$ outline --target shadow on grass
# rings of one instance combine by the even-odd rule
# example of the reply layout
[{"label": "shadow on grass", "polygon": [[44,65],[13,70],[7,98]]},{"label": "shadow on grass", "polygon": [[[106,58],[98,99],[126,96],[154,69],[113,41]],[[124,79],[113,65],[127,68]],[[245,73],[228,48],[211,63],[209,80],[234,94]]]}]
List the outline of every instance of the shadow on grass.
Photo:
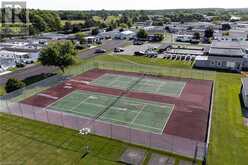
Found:
[{"label": "shadow on grass", "polygon": [[241,108],[241,112],[243,117],[248,118],[248,108],[245,107],[243,100],[242,94],[240,92],[239,97]]}]

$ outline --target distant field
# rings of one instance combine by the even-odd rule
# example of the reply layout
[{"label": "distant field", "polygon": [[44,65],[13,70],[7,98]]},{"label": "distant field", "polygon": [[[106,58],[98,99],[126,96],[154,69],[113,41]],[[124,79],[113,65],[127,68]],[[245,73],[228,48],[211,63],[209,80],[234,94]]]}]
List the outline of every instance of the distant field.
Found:
[{"label": "distant field", "polygon": [[85,21],[83,20],[61,20],[61,24],[64,25],[65,25],[66,22],[70,22],[72,24],[77,24],[82,23],[83,25]]},{"label": "distant field", "polygon": [[115,21],[119,19],[121,17],[117,16],[108,16],[106,20],[104,21],[101,17],[97,16],[95,16],[92,18],[96,21],[108,23],[111,23],[111,21]]}]

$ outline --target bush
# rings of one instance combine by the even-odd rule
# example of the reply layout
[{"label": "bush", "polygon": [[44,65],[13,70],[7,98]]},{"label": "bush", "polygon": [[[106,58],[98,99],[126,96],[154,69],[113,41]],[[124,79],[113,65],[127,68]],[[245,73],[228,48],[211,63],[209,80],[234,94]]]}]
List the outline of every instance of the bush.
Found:
[{"label": "bush", "polygon": [[137,37],[140,38],[144,39],[147,38],[148,34],[144,29],[140,29],[137,34]]},{"label": "bush", "polygon": [[8,80],[5,87],[6,92],[9,93],[18,89],[25,87],[25,83],[22,81],[18,80],[14,78],[12,78],[8,79]]}]

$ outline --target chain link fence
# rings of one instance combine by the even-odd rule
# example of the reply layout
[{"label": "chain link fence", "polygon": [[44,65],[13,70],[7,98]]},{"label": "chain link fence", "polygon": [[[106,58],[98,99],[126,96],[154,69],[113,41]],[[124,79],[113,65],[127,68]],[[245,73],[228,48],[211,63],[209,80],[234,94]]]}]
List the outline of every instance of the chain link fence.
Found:
[{"label": "chain link fence", "polygon": [[167,76],[181,78],[199,79],[210,80],[215,80],[216,76],[216,73],[211,71],[205,71],[185,69],[181,69],[146,65],[140,65],[124,63],[119,63],[101,62],[92,60],[82,65],[75,66],[65,71],[65,73],[54,76],[39,82],[13,92],[1,97],[0,112],[4,112],[10,114],[26,118],[56,125],[72,129],[79,130],[83,128],[90,128],[93,134],[118,140],[137,145],[140,145],[164,151],[200,160],[204,160],[206,153],[207,147],[206,143],[185,138],[169,135],[162,135],[140,131],[130,128],[129,125],[121,125],[113,124],[110,122],[106,122],[92,118],[88,118],[64,112],[60,112],[47,108],[43,108],[22,103],[20,101],[49,88],[63,82],[65,80],[93,69],[107,69],[116,71],[137,72],[161,76]]}]

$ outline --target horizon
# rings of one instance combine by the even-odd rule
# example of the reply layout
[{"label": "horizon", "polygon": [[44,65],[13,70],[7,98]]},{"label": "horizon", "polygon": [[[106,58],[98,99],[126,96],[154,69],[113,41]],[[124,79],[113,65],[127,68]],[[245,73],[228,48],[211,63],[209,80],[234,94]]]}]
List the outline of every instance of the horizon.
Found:
[{"label": "horizon", "polygon": [[[95,10],[167,10],[200,9],[248,9],[248,4],[247,0],[232,0],[227,2],[226,0],[209,0],[199,3],[199,0],[174,0],[168,3],[168,0],[153,0],[152,2],[139,0],[126,0],[124,3],[119,0],[93,0],[84,2],[79,0],[52,0],[54,1],[45,0],[41,1],[37,0],[26,0],[28,9],[52,10],[86,11]],[[8,0],[11,1],[24,1],[22,0]],[[0,0],[0,2],[7,1],[5,0]]]}]

